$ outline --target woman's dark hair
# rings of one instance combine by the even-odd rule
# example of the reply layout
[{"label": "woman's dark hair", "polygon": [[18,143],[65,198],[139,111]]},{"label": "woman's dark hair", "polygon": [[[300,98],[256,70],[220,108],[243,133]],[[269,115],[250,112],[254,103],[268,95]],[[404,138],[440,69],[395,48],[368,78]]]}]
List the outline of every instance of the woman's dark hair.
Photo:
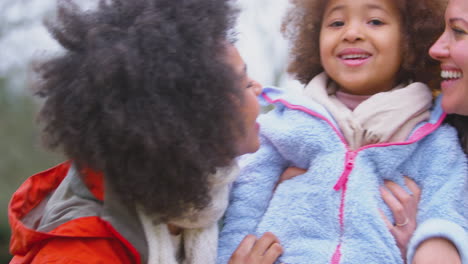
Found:
[{"label": "woman's dark hair", "polygon": [[60,150],[81,169],[88,168],[102,172],[128,207],[140,204],[147,213],[157,214],[163,219],[179,217],[189,208],[201,209],[211,202],[208,195],[210,176],[217,168],[229,165],[236,154],[236,143],[243,131],[239,103],[242,99],[238,76],[226,61],[225,50],[237,13],[230,0],[115,0],[109,1],[101,0],[96,9],[83,11],[70,1],[59,1],[57,19],[47,23],[49,31],[65,50],[61,55],[40,62],[35,68],[40,79],[36,88],[37,94],[46,100],[38,118],[43,126],[45,144],[52,149]]},{"label": "woman's dark hair", "polygon": [[[430,47],[440,35],[443,31],[443,22],[444,1],[438,0],[390,0],[395,3],[402,17],[402,40],[403,60],[397,81],[406,83],[412,81],[424,82],[428,84],[433,88],[438,87],[439,64],[428,55],[428,51]],[[328,0],[290,0],[293,5],[287,14],[283,22],[282,30],[285,37],[289,39],[292,45],[291,61],[287,70],[303,84],[307,84],[311,79],[324,70],[321,64],[320,55],[319,39],[322,19]]]},{"label": "woman's dark hair", "polygon": [[468,116],[456,115],[457,114],[452,114],[447,117],[446,121],[457,129],[461,145],[463,148],[466,154],[468,155]]}]

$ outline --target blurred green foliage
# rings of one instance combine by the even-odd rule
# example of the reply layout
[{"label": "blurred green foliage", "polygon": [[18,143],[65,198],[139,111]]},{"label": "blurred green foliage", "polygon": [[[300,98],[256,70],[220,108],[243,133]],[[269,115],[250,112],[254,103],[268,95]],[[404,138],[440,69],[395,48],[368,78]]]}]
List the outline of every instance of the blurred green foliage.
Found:
[{"label": "blurred green foliage", "polygon": [[11,257],[8,252],[8,247],[10,236],[10,231],[8,223],[7,212],[8,203],[12,194],[27,177],[33,174],[49,167],[61,160],[57,155],[46,151],[40,144],[40,137],[38,131],[38,127],[35,121],[35,114],[39,105],[32,100],[31,96],[22,94],[13,93],[6,88],[7,83],[6,79],[0,76],[0,149],[2,153],[0,156],[0,206],[1,210],[0,217],[0,263],[8,263]]}]

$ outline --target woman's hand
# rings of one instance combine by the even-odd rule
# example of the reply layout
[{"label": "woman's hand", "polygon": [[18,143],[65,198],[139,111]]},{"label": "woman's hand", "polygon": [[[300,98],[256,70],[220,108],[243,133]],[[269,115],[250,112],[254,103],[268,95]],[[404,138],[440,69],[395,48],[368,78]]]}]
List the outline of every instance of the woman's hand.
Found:
[{"label": "woman's hand", "polygon": [[382,213],[382,216],[387,225],[387,226],[394,237],[404,259],[406,258],[407,247],[410,239],[417,225],[416,218],[421,191],[415,182],[407,177],[405,177],[405,184],[412,193],[412,194],[409,193],[396,183],[390,181],[386,181],[385,184],[386,189],[382,187],[380,189],[382,198],[392,212],[395,223],[390,222],[386,216]]},{"label": "woman's hand", "polygon": [[242,241],[229,260],[229,264],[270,264],[274,263],[283,251],[278,239],[274,234],[270,232],[266,232],[259,240],[253,235],[247,235]]},{"label": "woman's hand", "polygon": [[433,238],[423,242],[417,249],[414,256],[412,264],[461,264],[461,260],[458,252],[456,248],[452,243],[445,239],[441,238]]}]

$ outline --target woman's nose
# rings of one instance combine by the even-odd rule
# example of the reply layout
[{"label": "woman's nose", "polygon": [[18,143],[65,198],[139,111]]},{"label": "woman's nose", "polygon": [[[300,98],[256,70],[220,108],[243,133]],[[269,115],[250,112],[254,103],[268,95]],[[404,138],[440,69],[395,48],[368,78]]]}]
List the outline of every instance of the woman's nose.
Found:
[{"label": "woman's nose", "polygon": [[449,57],[449,47],[448,49],[449,43],[448,36],[447,32],[444,32],[439,38],[432,46],[429,51],[430,56],[435,59],[437,60],[441,60],[445,58]]}]

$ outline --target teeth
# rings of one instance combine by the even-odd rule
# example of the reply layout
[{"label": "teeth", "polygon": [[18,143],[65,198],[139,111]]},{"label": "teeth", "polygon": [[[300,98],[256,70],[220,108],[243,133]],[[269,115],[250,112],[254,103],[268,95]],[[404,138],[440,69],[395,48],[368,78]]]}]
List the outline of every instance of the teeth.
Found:
[{"label": "teeth", "polygon": [[441,73],[441,77],[445,79],[458,79],[462,77],[462,72],[458,71],[442,70]]},{"label": "teeth", "polygon": [[344,59],[364,59],[370,57],[368,54],[350,54],[348,55],[342,55],[341,58]]}]

